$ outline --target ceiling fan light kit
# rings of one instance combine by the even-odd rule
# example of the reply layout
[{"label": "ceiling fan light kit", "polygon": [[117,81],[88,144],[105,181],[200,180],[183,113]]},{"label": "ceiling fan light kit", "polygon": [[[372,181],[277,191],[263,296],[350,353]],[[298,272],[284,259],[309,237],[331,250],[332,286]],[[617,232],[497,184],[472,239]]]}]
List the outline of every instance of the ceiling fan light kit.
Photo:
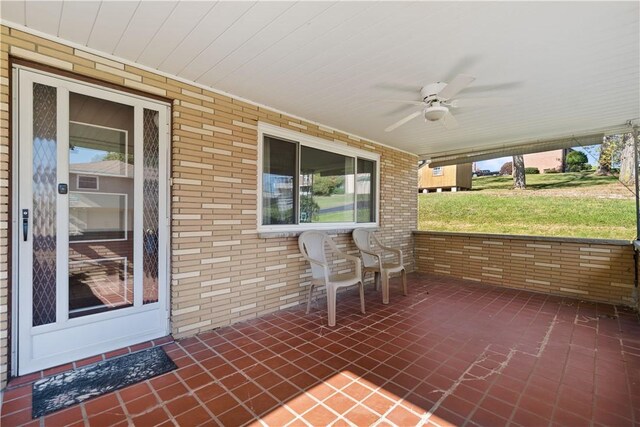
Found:
[{"label": "ceiling fan light kit", "polygon": [[431,121],[437,121],[442,119],[449,111],[448,107],[443,106],[438,103],[435,103],[431,106],[425,108],[424,112],[424,116],[426,120]]}]

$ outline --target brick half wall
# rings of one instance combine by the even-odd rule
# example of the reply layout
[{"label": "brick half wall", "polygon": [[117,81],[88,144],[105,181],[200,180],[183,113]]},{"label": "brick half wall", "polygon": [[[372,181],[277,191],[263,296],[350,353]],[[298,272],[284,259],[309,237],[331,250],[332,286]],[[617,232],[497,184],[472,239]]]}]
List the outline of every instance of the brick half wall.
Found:
[{"label": "brick half wall", "polygon": [[416,271],[449,276],[477,282],[550,294],[629,306],[633,306],[634,274],[634,247],[629,241],[541,237],[415,231],[415,253]]}]

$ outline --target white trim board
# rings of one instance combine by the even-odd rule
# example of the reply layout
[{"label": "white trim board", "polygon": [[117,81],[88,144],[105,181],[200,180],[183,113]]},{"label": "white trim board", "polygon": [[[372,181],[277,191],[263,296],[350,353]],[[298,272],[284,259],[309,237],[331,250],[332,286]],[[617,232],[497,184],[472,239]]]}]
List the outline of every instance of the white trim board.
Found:
[{"label": "white trim board", "polygon": [[4,19],[0,19],[0,24],[4,25],[8,27],[58,43],[95,55],[130,66],[135,67],[148,72],[168,78],[228,97],[262,108],[299,120],[327,129],[338,132],[361,141],[377,145],[413,156],[418,157],[418,154],[414,153],[376,141],[348,132],[325,125],[315,121],[289,113],[267,105],[263,104],[205,85],[156,69],[85,46],[68,40],[57,37],[8,21]]}]

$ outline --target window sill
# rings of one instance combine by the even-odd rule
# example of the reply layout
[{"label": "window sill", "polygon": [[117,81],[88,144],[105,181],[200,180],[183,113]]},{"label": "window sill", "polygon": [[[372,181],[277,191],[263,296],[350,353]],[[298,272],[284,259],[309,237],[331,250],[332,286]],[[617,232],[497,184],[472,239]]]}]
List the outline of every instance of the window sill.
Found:
[{"label": "window sill", "polygon": [[368,223],[366,224],[340,225],[325,225],[319,224],[314,227],[314,226],[299,228],[301,227],[289,227],[279,230],[278,229],[258,230],[258,238],[284,238],[297,237],[305,231],[314,230],[324,231],[330,234],[341,234],[350,233],[357,228],[370,228],[376,230],[380,229],[377,223]]}]

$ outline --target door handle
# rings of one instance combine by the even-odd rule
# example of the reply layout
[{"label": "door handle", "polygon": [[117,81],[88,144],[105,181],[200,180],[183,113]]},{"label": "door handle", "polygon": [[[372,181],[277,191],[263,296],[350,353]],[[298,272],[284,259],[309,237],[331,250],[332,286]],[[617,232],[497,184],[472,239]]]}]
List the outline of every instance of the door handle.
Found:
[{"label": "door handle", "polygon": [[23,209],[22,212],[22,222],[23,236],[23,240],[26,242],[28,239],[29,218],[29,210],[27,209]]}]

